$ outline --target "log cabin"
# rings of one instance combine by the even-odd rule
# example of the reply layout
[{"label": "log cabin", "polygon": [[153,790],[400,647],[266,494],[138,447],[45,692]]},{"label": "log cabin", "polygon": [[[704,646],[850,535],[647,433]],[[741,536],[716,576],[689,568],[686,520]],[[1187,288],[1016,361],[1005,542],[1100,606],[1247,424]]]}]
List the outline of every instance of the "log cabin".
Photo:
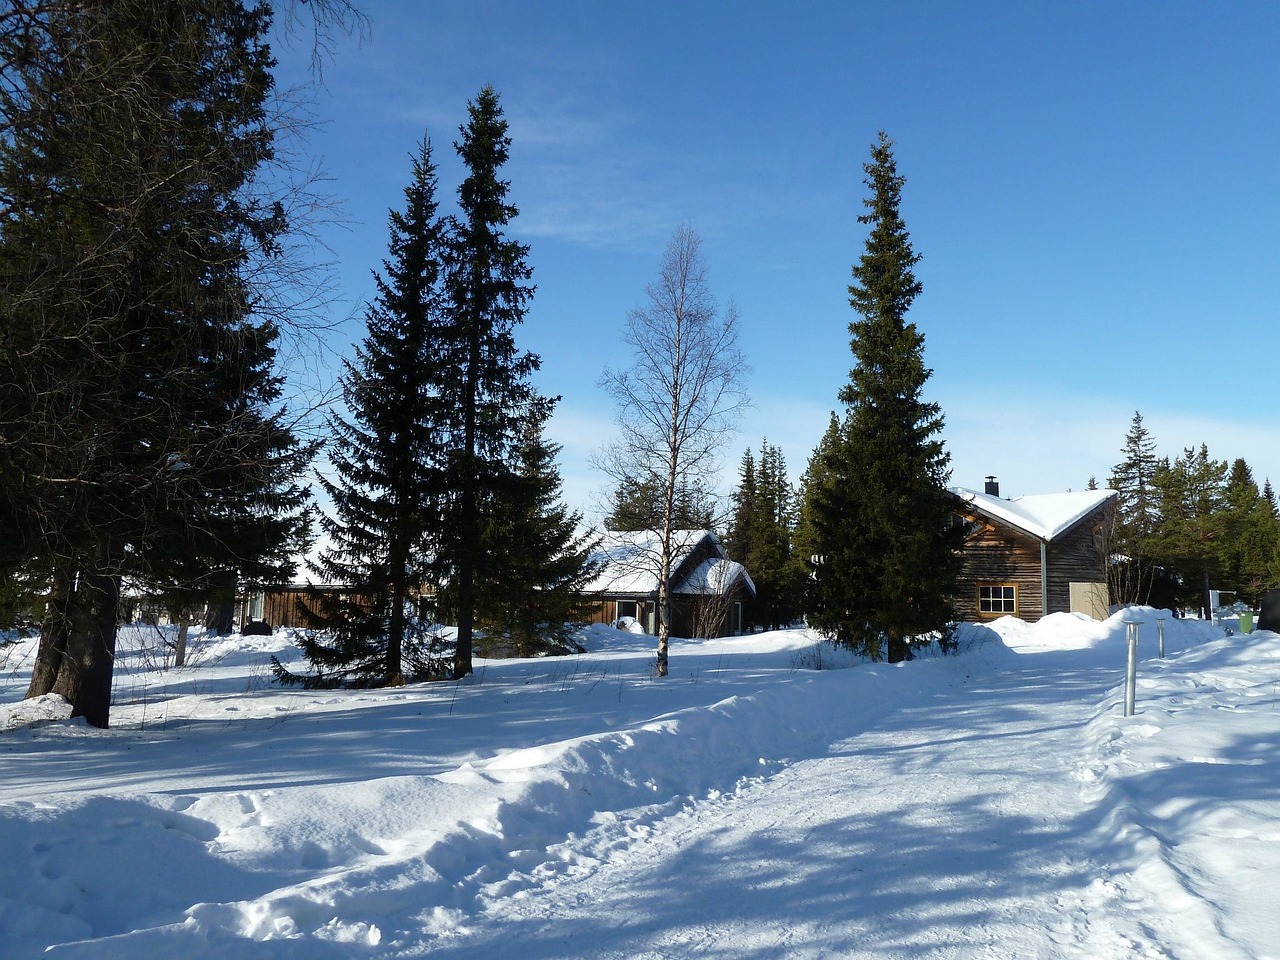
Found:
[{"label": "log cabin", "polygon": [[[755,596],[755,586],[744,566],[728,558],[718,538],[709,530],[673,530],[673,554],[670,583],[672,606],[671,636],[688,638],[707,638],[740,634],[745,626],[745,604]],[[595,558],[603,563],[600,573],[582,591],[585,612],[591,622],[611,624],[628,618],[649,634],[655,633],[660,561],[660,541],[656,532],[639,531],[606,533]]]},{"label": "log cabin", "polygon": [[956,605],[959,619],[980,622],[1009,615],[1031,622],[1056,612],[1082,613],[1104,620],[1109,612],[1106,564],[1108,560],[1107,539],[1119,494],[1109,489],[1001,499],[995,477],[987,477],[983,493],[958,487],[949,490],[955,499],[956,522],[966,526],[963,570]]}]

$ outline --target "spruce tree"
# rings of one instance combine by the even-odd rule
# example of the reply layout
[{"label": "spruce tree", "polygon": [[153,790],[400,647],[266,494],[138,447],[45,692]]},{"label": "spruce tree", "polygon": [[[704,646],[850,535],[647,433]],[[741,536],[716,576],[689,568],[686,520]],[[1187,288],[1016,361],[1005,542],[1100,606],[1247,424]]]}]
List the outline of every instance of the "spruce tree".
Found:
[{"label": "spruce tree", "polygon": [[404,191],[404,209],[389,212],[389,257],[374,275],[376,297],[365,311],[366,332],[353,361],[345,363],[342,390],[347,416],[332,415],[329,460],[335,475],[319,479],[333,507],[320,523],[328,541],[313,571],[325,585],[344,585],[343,592],[317,591],[313,625],[327,630],[303,640],[303,653],[317,672],[308,676],[292,675],[276,662],[277,677],[311,686],[395,684],[439,672],[430,639],[418,626],[413,607],[423,587],[434,579],[437,531],[444,501],[442,456],[448,439],[439,384],[451,375],[436,348],[446,322],[442,290],[449,238],[436,201],[437,176],[426,137],[412,163],[412,180]]},{"label": "spruce tree", "polygon": [[599,541],[580,531],[582,516],[562,504],[562,482],[555,463],[560,447],[547,441],[543,434],[552,404],[536,404],[524,425],[517,466],[500,489],[492,509],[485,510],[480,541],[485,562],[481,565],[476,586],[476,621],[488,634],[505,639],[519,656],[574,652],[571,635],[580,618],[581,588],[597,573],[598,565],[592,558]]},{"label": "spruce tree", "polygon": [[755,601],[747,607],[749,622],[775,629],[794,620],[800,611],[805,576],[803,566],[792,558],[792,537],[795,520],[794,492],[790,484],[782,451],[764,440],[758,462],[749,450],[744,453],[738,487],[734,495],[735,511],[733,524],[725,540],[726,554],[745,566],[756,587]]},{"label": "spruce tree", "polygon": [[445,389],[455,439],[447,460],[447,487],[452,494],[442,517],[440,548],[444,575],[456,601],[457,642],[453,674],[456,679],[472,672],[472,644],[475,615],[476,584],[485,557],[481,545],[485,510],[501,502],[500,490],[514,467],[525,421],[539,400],[529,382],[541,363],[536,354],[518,352],[513,331],[522,320],[534,288],[526,283],[531,276],[527,247],[504,233],[518,211],[508,200],[509,183],[500,177],[509,155],[508,127],[495,90],[486,86],[468,106],[469,121],[460,128],[461,139],[454,144],[468,172],[458,191],[460,216],[453,238],[447,282],[449,332],[438,345],[454,372]]},{"label": "spruce tree", "polygon": [[817,589],[817,569],[823,565],[822,545],[819,540],[818,523],[819,500],[827,496],[833,481],[828,463],[840,439],[842,431],[841,422],[833,411],[830,416],[828,425],[809,459],[805,473],[801,476],[796,521],[792,536],[792,554],[804,568],[802,609],[811,615],[823,601]]},{"label": "spruce tree", "polygon": [[1264,551],[1268,557],[1266,571],[1266,589],[1280,588],[1280,504],[1270,480],[1268,477],[1264,482],[1262,493],[1262,516],[1264,528]]},{"label": "spruce tree", "polygon": [[752,539],[757,521],[757,473],[755,460],[751,450],[747,447],[740,462],[738,484],[731,496],[731,518],[723,542],[726,554],[732,559],[745,564],[752,550]]},{"label": "spruce tree", "polygon": [[1232,464],[1226,483],[1222,510],[1223,533],[1219,549],[1222,578],[1220,586],[1234,590],[1238,598],[1255,606],[1259,605],[1263,593],[1272,587],[1271,559],[1280,536],[1280,525],[1270,504],[1255,482],[1252,472],[1243,458],[1237,458]]},{"label": "spruce tree", "polygon": [[757,622],[772,629],[778,629],[794,621],[803,609],[803,593],[806,576],[804,564],[792,553],[792,536],[797,520],[797,497],[789,479],[784,456],[780,447],[769,445],[767,441],[762,445],[757,486],[760,508],[749,570],[754,579],[758,570],[756,607]]},{"label": "spruce tree", "polygon": [[1140,412],[1135,412],[1122,449],[1124,459],[1113,468],[1109,486],[1118,492],[1116,515],[1107,551],[1110,556],[1108,567],[1109,587],[1112,601],[1117,604],[1148,603],[1157,573],[1152,555],[1152,539],[1159,525],[1156,494],[1152,485],[1157,463],[1154,440],[1145,426]]},{"label": "spruce tree", "polygon": [[1139,545],[1152,534],[1157,524],[1157,515],[1151,483],[1157,463],[1154,440],[1145,426],[1140,412],[1135,412],[1122,449],[1125,458],[1113,468],[1110,486],[1119,493],[1117,521],[1121,539],[1127,545]]},{"label": "spruce tree", "polygon": [[864,169],[870,194],[859,222],[871,226],[864,253],[854,268],[849,300],[858,317],[849,325],[854,363],[849,382],[839,393],[847,411],[834,444],[824,457],[828,480],[816,490],[813,517],[816,551],[820,556],[810,622],[831,639],[877,660],[887,655],[890,663],[908,659],[913,638],[933,633],[948,641],[960,564],[960,529],[951,525],[952,502],[946,488],[949,458],[940,437],[944,419],[938,404],[922,399],[923,387],[931,374],[923,359],[924,336],[905,315],[922,288],[911,269],[918,261],[899,211],[903,179],[898,173],[890,139],[882,132]]},{"label": "spruce tree", "polygon": [[1228,465],[1210,457],[1204,443],[1198,449],[1188,448],[1173,463],[1166,459],[1158,462],[1152,476],[1152,487],[1156,493],[1160,525],[1150,541],[1158,562],[1178,572],[1182,583],[1181,599],[1198,607],[1206,618],[1212,616],[1209,594],[1212,578],[1221,572],[1221,545],[1226,534],[1224,505]]},{"label": "spruce tree", "polygon": [[155,586],[207,595],[211,582],[287,571],[293,538],[302,532],[303,490],[296,481],[308,458],[279,406],[282,384],[273,371],[278,328],[260,314],[263,266],[277,260],[288,219],[283,203],[262,188],[257,173],[274,159],[274,130],[267,111],[272,85],[268,8],[227,0],[121,0],[112,3],[40,5],[6,24],[6,83],[0,86],[0,192],[7,200],[0,240],[0,497],[0,531],[15,553],[37,561],[50,575],[50,603],[29,694],[61,693],[95,726],[108,722],[118,599],[125,575]]},{"label": "spruce tree", "polygon": [[[604,521],[605,529],[614,532],[652,531],[661,526],[664,509],[664,498],[661,481],[654,479],[639,480],[627,478],[622,480],[614,490],[609,512]],[[699,480],[689,482],[677,484],[673,499],[671,527],[677,530],[692,530],[715,529],[717,512],[716,496]]]}]

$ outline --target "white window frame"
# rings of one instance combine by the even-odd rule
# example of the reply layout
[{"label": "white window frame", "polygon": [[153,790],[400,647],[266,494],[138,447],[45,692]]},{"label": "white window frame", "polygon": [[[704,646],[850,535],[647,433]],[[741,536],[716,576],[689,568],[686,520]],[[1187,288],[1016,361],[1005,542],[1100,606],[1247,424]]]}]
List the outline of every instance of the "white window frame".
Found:
[{"label": "white window frame", "polygon": [[1014,583],[979,583],[978,588],[978,610],[981,615],[995,617],[1007,615],[1016,615],[1018,608],[1018,586]]}]

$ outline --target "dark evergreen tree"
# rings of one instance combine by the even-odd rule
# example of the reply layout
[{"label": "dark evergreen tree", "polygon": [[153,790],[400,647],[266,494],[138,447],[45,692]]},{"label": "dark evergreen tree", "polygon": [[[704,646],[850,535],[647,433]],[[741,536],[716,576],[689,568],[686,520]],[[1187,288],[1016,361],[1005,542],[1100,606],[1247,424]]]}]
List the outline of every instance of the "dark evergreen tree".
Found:
[{"label": "dark evergreen tree", "polygon": [[[643,480],[624,479],[614,492],[609,514],[605,517],[604,528],[613,532],[652,531],[661,528],[664,509],[664,496],[661,482],[655,479]],[[716,528],[717,507],[715,495],[699,481],[677,484],[673,500],[671,529],[696,530]]]},{"label": "dark evergreen tree", "polygon": [[751,450],[747,447],[740,463],[738,484],[731,496],[731,517],[723,541],[724,550],[730,558],[745,564],[751,552],[758,507],[756,486],[757,474],[755,461]]},{"label": "dark evergreen tree", "polygon": [[485,510],[480,542],[486,562],[482,563],[476,586],[476,623],[485,629],[491,644],[498,638],[518,656],[576,652],[571,636],[581,618],[581,588],[598,573],[598,564],[591,559],[599,540],[580,531],[582,515],[569,510],[562,502],[562,483],[555,461],[560,448],[546,441],[542,433],[551,408],[549,404],[536,406],[526,421],[517,470],[510,475],[494,509]]},{"label": "dark evergreen tree", "polygon": [[377,294],[364,313],[367,331],[353,362],[346,363],[342,386],[347,416],[331,415],[330,461],[335,476],[319,478],[333,508],[321,521],[327,542],[313,571],[325,585],[343,585],[343,592],[315,591],[313,625],[325,630],[303,640],[303,652],[317,672],[308,676],[293,675],[276,662],[277,677],[311,686],[394,684],[440,673],[438,654],[416,615],[424,587],[433,582],[437,555],[434,534],[439,529],[444,496],[442,467],[448,435],[440,384],[453,374],[436,348],[447,322],[442,288],[449,241],[436,198],[437,179],[429,140],[424,140],[413,164],[403,210],[389,212],[389,257],[374,277]]},{"label": "dark evergreen tree", "polygon": [[1223,532],[1220,543],[1219,558],[1222,580],[1220,588],[1233,590],[1237,598],[1257,607],[1263,594],[1274,585],[1271,562],[1280,536],[1280,525],[1270,503],[1259,489],[1245,460],[1238,457],[1232,464],[1226,483],[1222,513]]},{"label": "dark evergreen tree", "polygon": [[806,570],[793,556],[791,546],[792,534],[796,521],[795,493],[791,486],[782,450],[765,442],[762,446],[756,486],[758,507],[750,555],[747,565],[756,585],[755,621],[767,628],[777,629],[795,620],[800,615]]},{"label": "dark evergreen tree", "polygon": [[1124,459],[1113,468],[1109,486],[1118,492],[1116,516],[1110,535],[1108,577],[1112,602],[1120,605],[1150,602],[1153,584],[1160,578],[1160,572],[1152,555],[1152,539],[1159,526],[1157,498],[1152,485],[1157,463],[1154,440],[1145,426],[1140,412],[1135,412],[1122,449]]},{"label": "dark evergreen tree", "polygon": [[1145,426],[1140,412],[1135,412],[1122,449],[1124,459],[1113,468],[1110,486],[1118,492],[1118,526],[1120,539],[1126,544],[1139,545],[1156,530],[1158,515],[1152,487],[1152,480],[1157,464],[1154,440]]},{"label": "dark evergreen tree", "polygon": [[817,527],[819,497],[826,496],[833,480],[828,464],[841,437],[841,422],[833,412],[830,417],[827,428],[809,459],[805,473],[801,476],[796,523],[792,537],[792,554],[805,568],[802,610],[807,612],[816,608],[822,599],[817,592],[817,568],[821,566],[823,560]]},{"label": "dark evergreen tree", "polygon": [[1267,568],[1267,584],[1269,589],[1280,588],[1280,506],[1277,502],[1277,497],[1269,478],[1264,483],[1262,494],[1264,506],[1263,513],[1263,521],[1266,529],[1270,532],[1268,536],[1270,543],[1270,557]]},{"label": "dark evergreen tree", "polygon": [[278,257],[288,218],[281,202],[263,194],[255,174],[274,159],[274,131],[266,110],[272,87],[268,8],[229,0],[120,0],[112,3],[34,5],[5,22],[4,84],[0,84],[0,193],[5,199],[0,239],[0,531],[7,560],[37,560],[50,576],[50,603],[29,694],[61,693],[95,726],[108,722],[118,599],[123,576],[197,594],[229,576],[276,576],[289,569],[290,539],[303,530],[304,491],[296,482],[308,459],[279,407],[281,382],[272,372],[278,329],[258,314],[260,267]]},{"label": "dark evergreen tree", "polygon": [[456,228],[446,286],[450,324],[448,336],[437,345],[454,371],[445,391],[455,438],[447,463],[447,488],[452,492],[442,518],[440,551],[444,575],[456,600],[457,642],[453,674],[457,679],[471,672],[477,578],[483,558],[481,542],[486,506],[501,503],[500,491],[513,468],[526,419],[539,401],[528,379],[541,363],[535,354],[518,352],[513,335],[533,292],[527,247],[504,234],[518,210],[508,200],[509,183],[499,176],[509,156],[510,138],[497,93],[488,86],[468,105],[469,119],[455,145],[468,173],[459,190],[460,220]]},{"label": "dark evergreen tree", "polygon": [[1180,601],[1198,607],[1206,618],[1212,616],[1209,594],[1212,578],[1222,570],[1220,549],[1226,530],[1223,510],[1228,464],[1209,457],[1206,444],[1197,449],[1187,448],[1172,464],[1167,458],[1157,464],[1152,477],[1152,486],[1156,493],[1160,526],[1151,539],[1151,548],[1160,563],[1177,572],[1181,582]]},{"label": "dark evergreen tree", "polygon": [[758,462],[748,449],[743,458],[739,486],[734,495],[735,518],[725,542],[726,554],[746,567],[756,587],[756,598],[748,610],[749,623],[775,629],[794,620],[801,611],[805,577],[804,565],[793,559],[792,536],[796,521],[795,494],[791,487],[781,449],[763,441]]},{"label": "dark evergreen tree", "polygon": [[850,325],[854,367],[840,396],[847,413],[833,447],[824,458],[828,481],[815,489],[813,524],[819,564],[809,622],[833,640],[876,659],[887,656],[891,663],[909,658],[912,638],[933,634],[948,642],[960,564],[961,529],[950,524],[952,502],[946,488],[949,458],[940,439],[943,417],[938,404],[923,400],[923,387],[931,373],[923,364],[924,337],[905,315],[921,288],[912,269],[918,261],[899,211],[902,184],[888,137],[882,132],[864,169],[871,192],[859,222],[871,226],[865,252],[854,267],[849,299],[858,316]]}]

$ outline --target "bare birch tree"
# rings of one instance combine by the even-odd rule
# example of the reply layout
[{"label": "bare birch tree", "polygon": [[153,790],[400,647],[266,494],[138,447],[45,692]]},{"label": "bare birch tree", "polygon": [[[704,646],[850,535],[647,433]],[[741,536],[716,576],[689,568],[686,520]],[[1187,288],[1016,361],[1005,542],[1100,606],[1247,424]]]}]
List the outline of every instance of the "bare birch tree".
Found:
[{"label": "bare birch tree", "polygon": [[738,343],[737,312],[732,302],[722,314],[709,290],[700,234],[688,226],[679,227],[665,249],[658,280],[646,288],[648,303],[629,311],[621,339],[633,352],[627,365],[606,369],[600,384],[615,400],[620,437],[597,458],[597,464],[614,482],[635,481],[660,491],[651,527],[660,540],[657,601],[657,675],[667,676],[671,612],[670,580],[672,571],[674,519],[679,493],[718,471],[720,453],[748,402],[745,381],[748,370]]}]

